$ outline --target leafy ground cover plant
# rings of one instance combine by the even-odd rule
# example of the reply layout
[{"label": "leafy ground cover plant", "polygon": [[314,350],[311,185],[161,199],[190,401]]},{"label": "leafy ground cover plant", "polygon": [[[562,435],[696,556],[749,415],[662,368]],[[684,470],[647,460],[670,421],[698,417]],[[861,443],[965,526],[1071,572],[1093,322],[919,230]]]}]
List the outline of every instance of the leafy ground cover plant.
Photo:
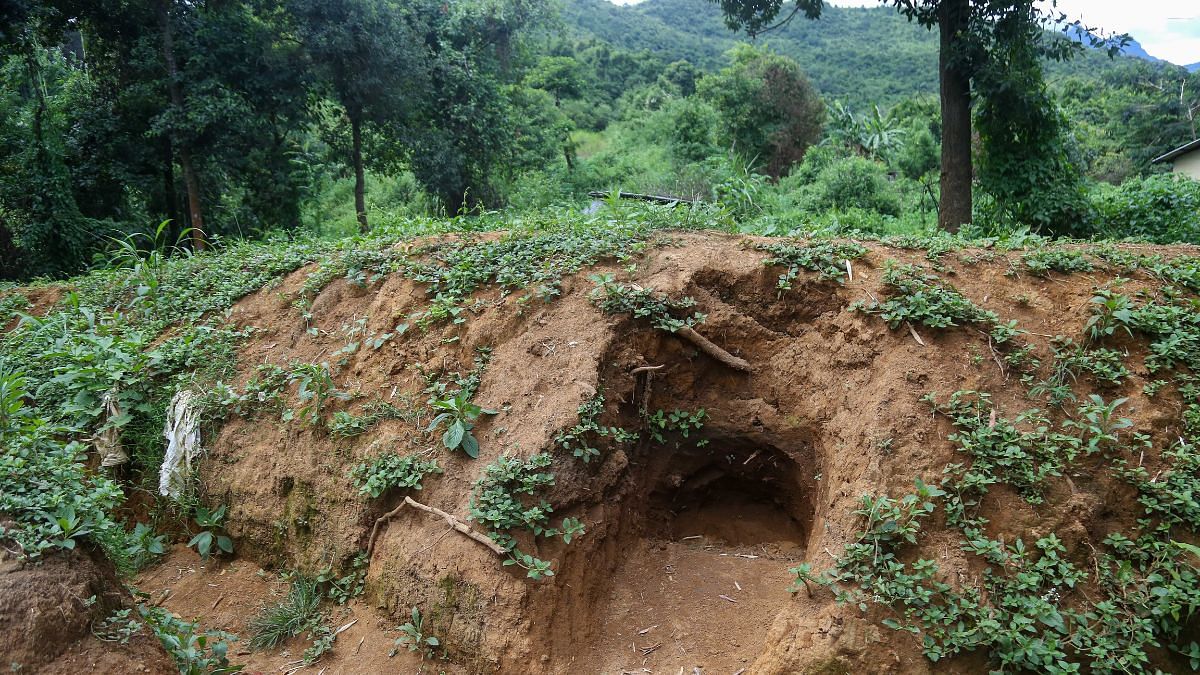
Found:
[{"label": "leafy ground cover plant", "polygon": [[345,411],[336,411],[331,418],[329,425],[330,433],[336,436],[347,438],[363,434],[380,421],[390,419],[402,420],[414,425],[421,417],[421,412],[407,406],[402,408],[386,401],[372,401],[365,404],[361,415],[355,415]]},{"label": "leafy ground cover plant", "polygon": [[1086,272],[1094,270],[1094,266],[1082,251],[1072,249],[1056,248],[1044,248],[1022,255],[1021,260],[1026,270],[1041,276],[1049,276],[1049,272],[1054,271],[1063,273]]},{"label": "leafy ground cover plant", "polygon": [[475,484],[469,504],[469,519],[479,523],[489,532],[489,536],[510,553],[504,565],[516,565],[526,570],[529,578],[536,580],[554,574],[549,563],[519,550],[513,531],[527,530],[535,536],[552,537],[561,535],[565,543],[584,533],[584,525],[578,519],[564,518],[561,529],[549,527],[552,506],[542,498],[528,505],[525,500],[534,496],[540,489],[554,485],[554,475],[544,470],[552,464],[550,455],[542,453],[524,460],[504,454],[485,468],[483,476]]},{"label": "leafy ground cover plant", "polygon": [[832,279],[841,282],[847,274],[847,267],[851,261],[866,255],[867,249],[860,244],[853,242],[811,242],[803,245],[780,243],[759,244],[755,248],[773,254],[762,264],[770,266],[784,266],[788,268],[778,279],[777,287],[781,292],[791,289],[791,285],[802,269],[818,272],[820,279]]},{"label": "leafy ground cover plant", "polygon": [[638,437],[637,433],[618,427],[609,427],[599,424],[599,418],[603,413],[605,399],[602,393],[598,393],[578,407],[579,422],[575,426],[559,432],[555,438],[555,443],[565,450],[570,451],[574,457],[581,459],[586,463],[600,456],[600,450],[595,446],[600,444],[598,439],[610,439],[615,443],[627,443],[635,441]]},{"label": "leafy ground cover plant", "polygon": [[[704,321],[705,316],[697,312],[687,317],[686,311],[695,306],[695,300],[689,297],[685,297],[675,300],[657,293],[652,289],[646,289],[635,285],[617,282],[611,273],[592,274],[589,278],[596,286],[591,293],[591,299],[600,309],[609,314],[629,313],[636,319],[647,318],[654,327],[670,332],[675,332],[685,327],[691,328]],[[677,318],[677,314],[685,314],[684,318]]]},{"label": "leafy ground cover plant", "polygon": [[140,616],[150,627],[178,668],[181,675],[223,675],[242,671],[242,665],[231,664],[228,658],[229,645],[239,639],[235,635],[222,631],[203,631],[198,623],[185,621],[163,608],[139,604],[137,608]]},{"label": "leafy ground cover plant", "polygon": [[975,305],[954,288],[941,282],[940,278],[927,272],[919,266],[888,261],[882,279],[891,291],[891,296],[883,301],[859,302],[851,307],[858,310],[879,315],[894,329],[907,321],[933,328],[942,328],[971,323],[993,324],[999,320],[996,314]]},{"label": "leafy ground cover plant", "polygon": [[389,490],[394,488],[420,490],[422,481],[427,474],[443,472],[435,460],[426,460],[418,455],[400,455],[396,453],[385,453],[368,462],[359,463],[350,471],[350,477],[361,494],[365,494],[376,499]]},{"label": "leafy ground cover plant", "polygon": [[[693,412],[677,409],[668,412],[661,409],[647,415],[646,420],[650,437],[658,443],[666,443],[667,434],[676,433],[685,439],[702,429],[708,413],[702,408]],[[702,447],[707,441],[703,439],[696,444]]]}]

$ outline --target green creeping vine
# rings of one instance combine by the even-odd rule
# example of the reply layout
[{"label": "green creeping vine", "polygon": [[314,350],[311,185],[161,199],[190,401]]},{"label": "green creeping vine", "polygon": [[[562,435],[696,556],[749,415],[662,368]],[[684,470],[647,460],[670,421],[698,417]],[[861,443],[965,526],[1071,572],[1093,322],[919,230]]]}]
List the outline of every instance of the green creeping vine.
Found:
[{"label": "green creeping vine", "polygon": [[1035,383],[1032,375],[1025,375],[1023,382],[1028,385],[1032,396],[1046,396],[1050,405],[1060,406],[1066,402],[1075,400],[1072,384],[1084,373],[1090,374],[1098,384],[1108,387],[1118,386],[1131,374],[1123,362],[1123,354],[1113,349],[1091,347],[1075,343],[1072,339],[1061,336],[1053,338],[1052,346],[1054,358],[1050,376],[1046,379]]},{"label": "green creeping vine", "polygon": [[777,284],[777,289],[781,292],[791,289],[791,285],[802,269],[818,272],[821,279],[831,279],[841,282],[846,275],[846,267],[851,260],[857,259],[866,254],[867,248],[855,242],[814,242],[803,245],[784,244],[758,244],[755,249],[768,252],[775,256],[764,261],[765,266],[787,266],[787,271],[780,275]]},{"label": "green creeping vine", "polygon": [[[667,412],[660,409],[646,416],[646,421],[649,431],[650,437],[658,443],[666,443],[666,435],[670,433],[678,433],[681,437],[687,439],[692,433],[699,432],[703,427],[708,413],[702,408],[694,412],[677,409]],[[702,447],[707,444],[707,439],[702,439],[697,442],[697,447]]]},{"label": "green creeping vine", "polygon": [[597,422],[603,411],[605,400],[602,393],[597,393],[595,396],[581,404],[578,409],[579,421],[573,428],[558,432],[554,442],[564,449],[570,451],[574,457],[581,459],[586,463],[600,456],[600,450],[594,446],[598,443],[595,439],[610,438],[616,443],[629,443],[637,440],[638,434],[620,427],[605,427]]},{"label": "green creeping vine", "polygon": [[919,266],[888,261],[882,281],[893,290],[892,296],[884,301],[856,302],[851,308],[871,314],[878,314],[894,329],[907,321],[933,328],[943,328],[969,323],[994,324],[1000,320],[995,313],[978,307],[951,286],[942,284],[940,278],[927,272]]},{"label": "green creeping vine", "polygon": [[1088,272],[1094,270],[1094,266],[1081,251],[1061,248],[1049,248],[1035,251],[1023,255],[1021,259],[1025,268],[1032,273],[1042,276],[1049,276],[1049,272],[1054,271],[1063,273]]},{"label": "green creeping vine", "polygon": [[344,438],[354,437],[363,434],[380,421],[390,419],[401,420],[411,424],[416,424],[421,418],[421,412],[408,407],[402,408],[388,402],[380,400],[366,403],[363,407],[363,413],[358,416],[345,411],[338,411],[333,414],[329,424],[329,430],[332,435]]},{"label": "green creeping vine", "polygon": [[[983,648],[999,669],[1059,673],[1095,672],[1100,673],[1141,672],[1149,667],[1152,650],[1170,649],[1186,658],[1193,669],[1200,668],[1200,646],[1186,638],[1190,618],[1200,611],[1200,558],[1193,549],[1173,541],[1177,527],[1200,534],[1200,455],[1191,443],[1183,440],[1161,454],[1168,467],[1153,474],[1136,459],[1152,447],[1149,437],[1132,431],[1132,423],[1118,414],[1126,399],[1107,400],[1091,395],[1062,428],[1078,430],[1079,436],[1051,430],[1048,421],[1036,410],[1021,414],[1014,423],[996,414],[987,393],[958,391],[943,406],[928,398],[938,411],[949,416],[958,431],[949,438],[972,459],[970,465],[950,464],[938,488],[916,481],[916,491],[899,499],[865,496],[859,513],[866,527],[825,575],[816,575],[809,564],[794,568],[793,593],[819,583],[831,587],[840,602],[854,603],[865,611],[871,602],[889,607],[896,613],[883,624],[920,636],[924,654],[932,661]],[[1020,538],[1010,543],[985,535],[986,521],[977,510],[990,485],[1006,483],[1032,503],[1041,503],[1041,486],[1082,453],[1107,458],[1115,474],[1135,488],[1146,516],[1138,521],[1136,539],[1119,532],[1108,534],[1090,569],[1081,569],[1065,557],[1067,550],[1052,533],[1028,546]],[[978,585],[944,583],[934,560],[904,561],[903,548],[918,544],[922,523],[942,505],[947,523],[963,534],[962,548],[986,564]],[[1076,590],[1092,576],[1097,592]]]},{"label": "green creeping vine", "polygon": [[[996,413],[989,394],[975,391],[959,391],[952,394],[944,405],[939,405],[932,394],[925,397],[935,410],[949,417],[957,430],[947,438],[972,459],[969,470],[953,464],[953,473],[959,473],[962,485],[984,492],[987,486],[1001,482],[1010,484],[1031,504],[1042,504],[1041,487],[1047,477],[1061,475],[1062,469],[1078,455],[1081,449],[1080,440],[1073,436],[1053,431],[1049,421],[1040,411],[1034,409],[1023,412],[1013,422]],[[952,520],[961,515],[961,507],[956,507],[951,515]],[[975,506],[972,502],[961,506]]]},{"label": "green creeping vine", "polygon": [[653,289],[645,289],[633,284],[624,284],[616,281],[612,273],[592,274],[589,279],[596,284],[590,295],[593,302],[607,314],[630,313],[635,319],[648,318],[654,327],[673,333],[685,327],[692,328],[704,321],[705,315],[698,312],[680,319],[676,318],[677,314],[684,313],[696,304],[695,300],[686,296],[678,300],[674,300],[656,293]]},{"label": "green creeping vine", "polygon": [[442,470],[435,460],[425,460],[416,455],[402,456],[396,453],[385,453],[368,462],[359,463],[350,472],[350,477],[360,493],[376,499],[393,488],[421,490],[424,477],[429,474],[441,474]]},{"label": "green creeping vine", "polygon": [[517,565],[526,570],[529,578],[535,580],[554,575],[549,563],[519,550],[512,530],[527,530],[538,536],[550,538],[561,535],[565,543],[584,533],[584,525],[578,519],[564,518],[561,529],[548,527],[553,509],[544,499],[528,506],[523,498],[532,496],[539,490],[554,484],[554,474],[544,471],[552,464],[550,455],[541,453],[524,460],[504,454],[485,468],[483,476],[476,482],[469,504],[470,519],[481,524],[495,541],[509,552],[510,556],[503,565]]}]

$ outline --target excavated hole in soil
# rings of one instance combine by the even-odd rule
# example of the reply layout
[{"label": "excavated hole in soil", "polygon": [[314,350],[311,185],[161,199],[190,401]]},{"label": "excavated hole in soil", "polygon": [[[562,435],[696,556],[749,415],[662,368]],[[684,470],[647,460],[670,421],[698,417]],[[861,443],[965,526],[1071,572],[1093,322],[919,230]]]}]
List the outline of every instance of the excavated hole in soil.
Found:
[{"label": "excavated hole in soil", "polygon": [[768,626],[780,609],[793,600],[788,590],[793,576],[787,570],[805,559],[808,538],[815,519],[816,468],[799,465],[791,456],[812,457],[805,447],[783,449],[741,437],[712,437],[700,448],[693,439],[682,441],[680,449],[653,448],[637,471],[638,481],[627,500],[625,516],[632,520],[605,595],[594,613],[602,632],[589,659],[604,672],[649,668],[674,672],[699,666],[706,672],[732,672],[748,667],[761,652]]},{"label": "excavated hole in soil", "polygon": [[801,488],[798,469],[794,462],[776,448],[718,440],[686,454],[678,453],[671,472],[651,489],[645,526],[647,539],[680,543],[698,539],[704,545],[754,554],[790,557],[802,557],[813,518],[813,505],[809,491]]}]

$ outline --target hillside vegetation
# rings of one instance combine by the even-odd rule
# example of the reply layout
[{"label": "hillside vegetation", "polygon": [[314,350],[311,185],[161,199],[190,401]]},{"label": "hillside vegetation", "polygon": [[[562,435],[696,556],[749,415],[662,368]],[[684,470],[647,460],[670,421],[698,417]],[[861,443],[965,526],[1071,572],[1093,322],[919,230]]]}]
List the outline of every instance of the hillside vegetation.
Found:
[{"label": "hillside vegetation", "polygon": [[[667,607],[658,628],[699,656],[647,652],[654,664],[794,673],[817,667],[857,670],[894,657],[898,672],[927,672],[948,658],[956,671],[1006,667],[1073,671],[1178,670],[1197,657],[1188,626],[1196,608],[1195,487],[1198,249],[1058,244],[1035,237],[970,241],[948,237],[848,241],[745,237],[709,230],[719,211],[613,205],[588,218],[416,220],[343,242],[242,244],[192,257],[134,258],[67,283],[6,291],[3,346],[4,537],[27,571],[9,571],[12,590],[39,565],[80,549],[130,575],[186,542],[206,561],[233,556],[175,598],[66,604],[105,641],[155,634],[186,673],[227,667],[232,630],[254,647],[253,667],[274,667],[282,644],[335,668],[362,667],[335,628],[381,611],[402,629],[359,633],[376,668],[390,668],[382,651],[393,642],[452,671],[561,669],[582,652],[605,670],[624,668],[629,644],[596,628],[638,631],[649,625],[638,595]],[[189,391],[204,450],[175,500],[157,494],[168,406]],[[50,638],[34,626],[6,633],[6,650],[31,666],[95,649],[85,630]],[[287,601],[238,571],[242,560],[286,571]],[[493,550],[404,505],[407,497],[458,517]],[[842,630],[799,650],[783,647],[831,622]],[[689,575],[682,595],[659,585],[663,565]],[[152,570],[141,578],[155,594],[186,582]],[[225,601],[200,591],[229,583],[248,590]],[[721,626],[687,628],[677,617],[704,614]],[[225,617],[206,630],[170,615]],[[196,554],[179,549],[170,567],[197,565]],[[101,469],[115,447],[126,457]]]},{"label": "hillside vegetation", "polygon": [[1030,3],[980,3],[969,70],[939,73],[935,35],[888,9],[832,9],[753,42],[727,29],[716,3],[662,0],[622,8],[596,0],[228,0],[223,3],[23,0],[0,10],[0,664],[15,672],[346,673],[1150,673],[1200,670],[1200,185],[1151,160],[1197,135],[1200,74],[1056,38]]}]

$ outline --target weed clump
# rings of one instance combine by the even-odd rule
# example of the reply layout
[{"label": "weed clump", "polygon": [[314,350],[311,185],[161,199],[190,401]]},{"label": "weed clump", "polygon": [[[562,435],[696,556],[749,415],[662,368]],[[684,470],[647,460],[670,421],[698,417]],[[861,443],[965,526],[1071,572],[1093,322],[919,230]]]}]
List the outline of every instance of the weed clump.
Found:
[{"label": "weed clump", "polygon": [[880,315],[893,329],[906,322],[923,325],[932,328],[944,328],[970,323],[992,324],[1000,320],[995,313],[978,307],[953,287],[942,283],[939,277],[928,273],[919,266],[888,261],[883,277],[884,283],[893,291],[891,297],[883,301],[857,302],[852,308],[868,313]]}]

